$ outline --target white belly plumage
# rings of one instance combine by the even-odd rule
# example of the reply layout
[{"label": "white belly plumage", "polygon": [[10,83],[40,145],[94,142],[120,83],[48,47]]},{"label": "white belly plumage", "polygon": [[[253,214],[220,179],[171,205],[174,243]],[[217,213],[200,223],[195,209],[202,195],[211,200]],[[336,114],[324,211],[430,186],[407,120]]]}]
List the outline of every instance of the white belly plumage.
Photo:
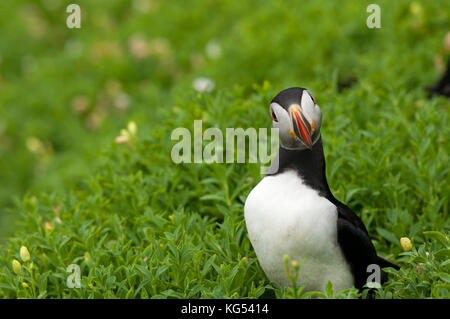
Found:
[{"label": "white belly plumage", "polygon": [[333,290],[337,292],[353,286],[354,280],[349,266],[345,259],[337,242],[337,211],[335,206],[326,198],[319,196],[318,192],[306,186],[298,175],[293,171],[287,171],[274,176],[267,176],[250,192],[244,207],[246,225],[250,240],[258,258],[259,262],[269,279],[284,287],[292,285],[284,270],[283,256],[288,255],[291,260],[297,260],[300,264],[304,261],[300,271],[297,284],[306,286],[306,290],[323,291],[324,287],[329,280],[333,283]]}]

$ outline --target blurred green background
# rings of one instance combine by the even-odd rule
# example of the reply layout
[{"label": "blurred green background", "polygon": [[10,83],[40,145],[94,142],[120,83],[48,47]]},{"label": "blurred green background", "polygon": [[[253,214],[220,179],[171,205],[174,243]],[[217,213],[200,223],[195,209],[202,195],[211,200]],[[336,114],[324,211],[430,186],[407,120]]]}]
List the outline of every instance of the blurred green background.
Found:
[{"label": "blurred green background", "polygon": [[[120,290],[104,283],[105,290],[83,292],[81,296],[105,297],[200,297],[261,296],[266,282],[245,235],[242,213],[244,198],[261,177],[257,165],[176,165],[170,161],[170,130],[181,126],[191,128],[194,119],[203,119],[207,127],[269,127],[268,101],[279,91],[290,86],[303,86],[312,90],[324,113],[324,142],[330,186],[338,198],[350,204],[364,220],[379,252],[405,266],[387,291],[401,297],[448,296],[448,264],[436,257],[434,268],[427,272],[428,283],[417,290],[424,278],[403,253],[398,238],[410,236],[425,261],[431,248],[421,232],[428,230],[448,231],[449,186],[448,181],[448,98],[427,99],[425,88],[436,82],[444,71],[450,50],[450,2],[446,0],[428,1],[376,1],[381,9],[381,29],[369,29],[366,25],[368,1],[182,1],[144,0],[118,1],[1,0],[0,5],[0,239],[2,246],[3,297],[76,297],[77,292],[61,287],[66,265],[80,260],[89,274],[86,285],[96,281],[96,267],[116,264]],[[48,276],[32,294],[18,282],[11,267],[21,245],[27,245],[42,276]],[[141,263],[154,265],[145,294],[128,281]],[[129,121],[136,121],[139,131],[135,149],[113,142]],[[66,7],[73,2],[81,5],[81,29],[68,29]],[[194,263],[176,259],[178,252],[200,253]],[[448,246],[446,235],[432,233]],[[170,246],[175,257],[161,251]],[[121,273],[122,266],[129,267],[130,273]],[[233,281],[236,271],[242,278]],[[203,282],[193,289],[189,284]]]},{"label": "blurred green background", "polygon": [[168,107],[192,91],[191,83],[196,77],[203,76],[213,80],[217,91],[231,90],[237,86],[245,90],[266,80],[281,88],[292,83],[308,84],[314,80],[336,80],[341,89],[358,82],[362,78],[373,87],[387,87],[391,90],[420,90],[438,79],[445,56],[442,49],[444,36],[449,29],[449,1],[416,2],[402,1],[395,3],[380,0],[382,29],[366,28],[366,7],[372,1],[319,1],[289,2],[267,1],[173,1],[151,0],[117,1],[77,1],[82,10],[82,29],[67,29],[65,22],[67,15],[65,9],[72,1],[47,0],[37,1],[6,1],[0,2],[0,203],[1,217],[0,238],[10,234],[14,224],[8,208],[27,191],[32,194],[47,190],[57,191],[77,185],[82,177],[90,174],[99,150],[110,143],[129,119],[144,119],[148,126],[158,125],[155,109]]}]

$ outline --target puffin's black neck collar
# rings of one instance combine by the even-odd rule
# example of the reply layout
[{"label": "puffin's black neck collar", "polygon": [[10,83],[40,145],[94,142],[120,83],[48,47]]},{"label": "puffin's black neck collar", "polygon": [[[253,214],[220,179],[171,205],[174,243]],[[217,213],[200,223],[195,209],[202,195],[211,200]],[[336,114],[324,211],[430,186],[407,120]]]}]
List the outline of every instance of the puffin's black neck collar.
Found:
[{"label": "puffin's black neck collar", "polygon": [[276,175],[290,169],[298,173],[306,184],[316,190],[324,197],[333,197],[328,185],[326,177],[324,152],[323,150],[322,140],[320,136],[318,140],[313,146],[311,150],[308,149],[304,150],[289,150],[280,146],[278,154],[278,163],[279,167],[277,172],[269,175]]}]

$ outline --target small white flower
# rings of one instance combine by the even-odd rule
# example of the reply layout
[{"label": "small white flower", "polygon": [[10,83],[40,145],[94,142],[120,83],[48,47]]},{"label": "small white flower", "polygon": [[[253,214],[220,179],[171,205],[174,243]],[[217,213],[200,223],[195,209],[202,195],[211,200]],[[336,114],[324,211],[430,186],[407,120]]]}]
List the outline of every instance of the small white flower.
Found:
[{"label": "small white flower", "polygon": [[130,52],[135,58],[142,59],[146,58],[149,54],[149,46],[147,41],[143,35],[139,34],[135,34],[130,38],[129,43],[129,48]]},{"label": "small white flower", "polygon": [[130,137],[121,135],[115,138],[115,143],[120,144],[127,143],[129,142],[129,138]]},{"label": "small white flower", "polygon": [[204,77],[200,77],[200,78],[195,79],[193,83],[193,88],[198,92],[208,92],[212,91],[215,87],[215,85],[214,81],[208,78]]},{"label": "small white flower", "polygon": [[128,95],[124,93],[120,93],[114,100],[114,105],[116,108],[117,109],[123,111],[127,109],[128,109],[130,103],[130,99]]},{"label": "small white flower", "polygon": [[208,42],[206,46],[206,54],[210,59],[214,60],[219,59],[222,53],[222,49],[220,45],[220,44],[213,40],[212,40]]},{"label": "small white flower", "polygon": [[132,142],[133,139],[136,139],[137,131],[137,126],[135,122],[134,121],[130,121],[127,126],[127,129],[121,129],[120,131],[120,135],[115,138],[115,143],[120,144],[126,144],[132,149],[134,149]]}]

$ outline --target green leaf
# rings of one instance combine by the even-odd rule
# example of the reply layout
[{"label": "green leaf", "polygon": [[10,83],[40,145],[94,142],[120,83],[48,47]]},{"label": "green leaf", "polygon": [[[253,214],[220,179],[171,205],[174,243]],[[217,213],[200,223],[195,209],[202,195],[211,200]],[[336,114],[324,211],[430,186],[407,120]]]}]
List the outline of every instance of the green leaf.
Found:
[{"label": "green leaf", "polygon": [[410,262],[421,263],[426,263],[428,260],[424,257],[419,255],[415,255],[411,258]]},{"label": "green leaf", "polygon": [[332,282],[330,281],[328,281],[325,287],[325,291],[328,298],[333,298],[333,289]]},{"label": "green leaf", "polygon": [[392,233],[380,227],[377,227],[376,229],[377,231],[381,236],[395,245],[399,246],[400,244],[399,239]]},{"label": "green leaf", "polygon": [[445,235],[440,232],[436,231],[424,231],[423,234],[437,241],[443,245],[444,247],[448,247],[449,246],[449,242]]},{"label": "green leaf", "polygon": [[443,280],[448,283],[450,283],[450,274],[441,272],[442,273],[438,273],[438,276]]},{"label": "green leaf", "polygon": [[205,277],[207,273],[208,273],[211,268],[211,266],[215,260],[216,259],[216,255],[212,255],[205,264],[201,273],[201,277]]},{"label": "green leaf", "polygon": [[328,298],[327,297],[324,293],[316,291],[309,291],[311,292],[307,292],[301,296],[304,297],[316,297],[324,299]]},{"label": "green leaf", "polygon": [[134,289],[132,288],[130,288],[125,297],[125,299],[133,299],[134,297]]},{"label": "green leaf", "polygon": [[223,196],[218,195],[214,194],[206,194],[208,195],[201,196],[200,199],[202,201],[217,201],[226,203],[226,201]]},{"label": "green leaf", "polygon": [[437,251],[432,255],[438,260],[446,260],[450,259],[450,249],[448,248],[444,248],[446,249],[442,249]]}]

